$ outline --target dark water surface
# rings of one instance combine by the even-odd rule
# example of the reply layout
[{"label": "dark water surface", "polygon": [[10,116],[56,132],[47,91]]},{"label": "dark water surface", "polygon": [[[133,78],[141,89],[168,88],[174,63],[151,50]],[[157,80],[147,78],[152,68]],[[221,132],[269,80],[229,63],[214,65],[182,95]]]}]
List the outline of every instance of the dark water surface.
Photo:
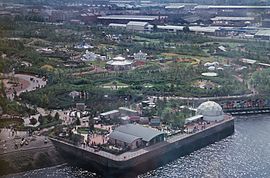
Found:
[{"label": "dark water surface", "polygon": [[[139,176],[137,177],[146,178],[154,177],[157,178],[201,177],[210,178],[223,178],[242,177],[247,178],[251,177],[266,178],[270,178],[270,115],[256,115],[258,116],[238,117],[235,121],[235,134],[217,143],[201,149],[189,155],[179,158],[172,162],[157,169]],[[84,169],[67,165],[54,167],[31,171],[13,176],[9,176],[7,177],[24,178],[59,178],[57,177],[66,178],[74,178],[101,177],[101,176]]]}]

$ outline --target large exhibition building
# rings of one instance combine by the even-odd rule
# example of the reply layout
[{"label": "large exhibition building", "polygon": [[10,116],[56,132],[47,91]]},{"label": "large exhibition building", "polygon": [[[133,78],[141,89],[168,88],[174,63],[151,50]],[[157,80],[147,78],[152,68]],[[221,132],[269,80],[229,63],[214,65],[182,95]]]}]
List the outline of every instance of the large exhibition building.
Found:
[{"label": "large exhibition building", "polygon": [[113,60],[108,61],[106,64],[106,69],[115,71],[128,70],[132,68],[132,64],[133,62],[129,60],[127,60],[123,57],[120,56],[113,58]]},{"label": "large exhibition building", "polygon": [[128,147],[131,149],[139,148],[141,146],[149,146],[154,144],[160,142],[164,141],[165,137],[165,133],[152,128],[145,127],[141,125],[137,124],[125,124],[127,125],[122,125],[116,128],[115,129],[109,136],[109,142],[112,144],[118,145],[122,147]]}]

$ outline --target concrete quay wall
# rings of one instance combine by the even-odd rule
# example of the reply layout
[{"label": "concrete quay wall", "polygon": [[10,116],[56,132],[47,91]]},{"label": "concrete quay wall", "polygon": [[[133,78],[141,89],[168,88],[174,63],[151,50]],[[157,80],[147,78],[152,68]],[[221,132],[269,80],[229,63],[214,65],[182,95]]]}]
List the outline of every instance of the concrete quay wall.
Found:
[{"label": "concrete quay wall", "polygon": [[49,142],[47,146],[39,147],[32,148],[24,150],[18,150],[0,154],[0,177],[3,175],[11,174],[28,171],[30,170],[37,169],[54,166],[65,163],[65,161],[60,154],[56,151],[54,146],[50,143]]},{"label": "concrete quay wall", "polygon": [[52,140],[55,145],[57,149],[69,156],[75,156],[79,163],[86,163],[89,168],[96,170],[102,173],[106,172],[106,174],[121,174],[121,172],[133,172],[140,173],[145,172],[158,167],[176,159],[177,158],[188,154],[192,152],[229,136],[234,133],[234,120],[232,119],[210,127],[206,129],[179,139],[177,137],[171,138],[166,141],[150,147],[143,148],[147,151],[136,156],[124,159],[115,159],[115,156],[110,158],[109,156],[102,156],[94,152],[90,152],[81,148],[56,140]]},{"label": "concrete quay wall", "polygon": [[176,159],[177,158],[188,154],[192,152],[208,145],[216,142],[233,134],[234,132],[234,120],[230,120],[225,122],[197,133],[193,134],[181,139],[165,144],[158,148],[154,150],[128,160],[128,161],[123,164],[116,163],[112,163],[111,167],[116,166],[116,165],[121,168],[129,168],[138,172],[140,171],[143,172],[156,168]]}]

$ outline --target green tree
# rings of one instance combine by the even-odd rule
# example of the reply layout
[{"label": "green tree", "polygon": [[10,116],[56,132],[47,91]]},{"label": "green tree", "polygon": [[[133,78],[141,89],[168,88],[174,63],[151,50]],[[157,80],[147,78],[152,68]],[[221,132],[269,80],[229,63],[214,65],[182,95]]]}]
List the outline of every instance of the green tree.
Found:
[{"label": "green tree", "polygon": [[43,96],[42,94],[41,102],[41,106],[45,107],[46,109],[48,107],[49,103],[49,99],[47,95],[48,94],[44,94]]},{"label": "green tree", "polygon": [[77,117],[75,125],[76,124],[77,125],[81,125],[80,119],[78,118]]},{"label": "green tree", "polygon": [[88,121],[89,125],[89,128],[92,132],[94,130],[94,126],[95,122],[94,119],[89,117],[89,123]]},{"label": "green tree", "polygon": [[113,81],[112,83],[115,87],[116,91],[117,89],[117,81]]},{"label": "green tree", "polygon": [[38,122],[37,121],[36,119],[32,117],[30,120],[30,124],[33,125],[34,125]]},{"label": "green tree", "polygon": [[57,111],[54,117],[55,120],[58,121],[60,117],[59,113]]},{"label": "green tree", "polygon": [[47,117],[48,122],[52,122],[53,118],[51,114],[50,113]]},{"label": "green tree", "polygon": [[183,29],[183,32],[186,33],[190,32],[189,26],[185,26]]},{"label": "green tree", "polygon": [[166,107],[163,111],[161,115],[161,119],[164,121],[162,122],[169,123],[171,122],[172,111],[173,112],[171,108],[170,107]]},{"label": "green tree", "polygon": [[44,119],[42,115],[40,114],[38,118],[38,122],[39,121],[41,125],[44,124]]}]

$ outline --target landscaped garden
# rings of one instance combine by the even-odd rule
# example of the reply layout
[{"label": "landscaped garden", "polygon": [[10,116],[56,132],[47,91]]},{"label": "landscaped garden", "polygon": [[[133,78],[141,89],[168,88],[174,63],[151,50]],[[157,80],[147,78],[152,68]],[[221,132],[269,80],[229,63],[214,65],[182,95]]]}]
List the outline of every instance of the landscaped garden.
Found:
[{"label": "landscaped garden", "polygon": [[[3,38],[0,41],[0,48],[2,52],[7,55],[6,59],[1,59],[5,64],[3,68],[5,72],[9,72],[15,67],[17,73],[28,73],[41,76],[45,75],[48,80],[47,87],[35,91],[21,94],[22,102],[29,103],[38,106],[51,109],[68,108],[74,106],[76,102],[85,102],[92,113],[100,112],[112,109],[126,104],[130,104],[142,99],[147,95],[170,96],[194,96],[198,97],[211,96],[224,96],[251,93],[245,85],[232,76],[235,74],[232,69],[224,69],[224,71],[217,71],[218,77],[205,77],[200,74],[208,72],[203,63],[217,61],[223,65],[233,62],[230,58],[247,56],[260,61],[265,61],[267,57],[258,57],[260,52],[259,48],[262,47],[264,52],[269,48],[269,43],[264,42],[263,44],[258,42],[251,43],[246,41],[221,39],[217,40],[209,37],[188,33],[180,33],[176,34],[163,32],[155,32],[150,34],[138,33],[130,33],[123,30],[116,30],[104,27],[86,27],[82,25],[75,26],[71,25],[56,26],[52,24],[45,27],[42,23],[35,23],[18,21],[4,31],[6,32],[15,32],[16,41],[12,40],[8,38],[8,33],[2,33]],[[114,57],[120,54],[125,57],[133,55],[141,50],[146,53],[150,58],[139,67],[133,70],[121,72],[107,72],[104,68],[106,61],[102,61],[80,62],[74,55],[79,56],[86,52],[82,49],[76,49],[73,47],[83,41],[94,47],[88,50],[94,53],[110,57]],[[73,91],[85,93],[85,96],[72,98],[68,94]],[[49,48],[54,52],[51,54],[42,53],[36,50],[43,48]],[[201,87],[204,84],[198,84],[198,81],[207,81],[211,89],[207,90]],[[227,50],[221,53],[215,51],[222,44]],[[101,73],[95,72],[95,66],[105,70]],[[22,65],[22,62],[29,62],[31,66]],[[39,29],[39,33],[36,33],[36,29]]]}]

